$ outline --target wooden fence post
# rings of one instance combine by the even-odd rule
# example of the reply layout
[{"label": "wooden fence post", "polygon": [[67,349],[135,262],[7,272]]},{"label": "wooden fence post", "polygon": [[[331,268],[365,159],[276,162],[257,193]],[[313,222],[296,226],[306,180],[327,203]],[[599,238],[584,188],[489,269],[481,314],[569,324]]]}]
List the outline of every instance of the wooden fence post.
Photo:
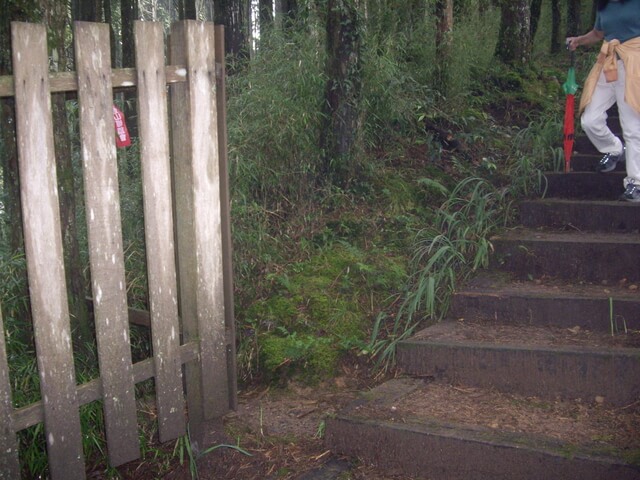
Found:
[{"label": "wooden fence post", "polygon": [[159,436],[162,442],[185,434],[184,400],[182,381],[182,366],[179,353],[180,339],[180,330],[178,314],[178,297],[175,260],[168,122],[163,33],[162,24],[154,22],[136,22],[134,22],[137,75],[139,124],[145,220],[145,229],[152,341],[155,370],[156,402],[158,413]]},{"label": "wooden fence post", "polygon": [[16,121],[26,257],[44,414],[46,436],[51,478],[55,480],[84,478],[81,432],[65,280],[57,189],[49,83],[46,30],[43,25],[12,23],[13,64],[16,105]]},{"label": "wooden fence post", "polygon": [[231,234],[231,207],[229,183],[227,133],[226,110],[226,80],[224,30],[224,25],[215,25],[215,32],[216,85],[219,156],[220,188],[221,204],[221,223],[224,283],[225,322],[228,335],[227,341],[228,347],[227,357],[228,367],[229,397],[229,407],[234,410],[237,408],[237,378],[235,334],[234,292],[232,255],[233,249]]},{"label": "wooden fence post", "polygon": [[229,396],[226,331],[224,310],[223,271],[220,206],[220,184],[216,92],[214,25],[207,23],[188,20],[174,24],[171,29],[170,52],[171,64],[186,65],[187,82],[171,86],[174,192],[175,203],[180,301],[180,311],[183,324],[184,342],[195,341],[199,343],[199,361],[185,364],[190,433],[193,441],[202,445],[207,443],[208,421],[221,418],[229,409]]},{"label": "wooden fence post", "polygon": [[109,458],[111,466],[117,466],[139,457],[139,443],[129,330],[118,182],[110,56],[109,28],[107,24],[75,22],[75,45],[80,113],[80,129],[83,158],[83,172],[94,311],[104,406],[105,422]]}]

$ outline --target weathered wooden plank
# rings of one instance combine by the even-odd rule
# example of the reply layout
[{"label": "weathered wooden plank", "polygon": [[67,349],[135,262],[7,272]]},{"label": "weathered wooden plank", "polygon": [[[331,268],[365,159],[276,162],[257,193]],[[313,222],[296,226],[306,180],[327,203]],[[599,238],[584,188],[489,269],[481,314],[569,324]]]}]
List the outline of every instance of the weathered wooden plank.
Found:
[{"label": "weathered wooden plank", "polygon": [[7,358],[2,312],[0,307],[0,480],[13,480],[20,477],[20,472],[18,454],[18,446],[15,428],[13,423],[12,414],[13,410],[11,388]]},{"label": "weathered wooden plank", "polygon": [[222,416],[228,411],[229,403],[226,350],[219,178],[218,141],[216,106],[214,28],[212,24],[193,21],[184,21],[172,25],[170,52],[172,62],[187,65],[188,82],[171,86],[171,93],[174,175],[180,306],[185,341],[200,340],[200,364],[186,365],[187,398],[191,436],[198,442],[205,442],[206,421]]},{"label": "weathered wooden plank", "polygon": [[152,342],[156,376],[155,381],[159,434],[161,442],[174,439],[185,434],[184,399],[182,384],[182,372],[178,349],[180,345],[176,270],[175,266],[174,233],[172,207],[171,176],[167,103],[164,66],[164,32],[161,23],[136,21],[134,26],[138,92],[138,108],[142,172],[149,297],[150,305]]},{"label": "weathered wooden plank", "polygon": [[[25,407],[14,410],[12,415],[14,431],[19,431],[37,424],[44,421],[43,403],[40,401]],[[95,379],[78,387],[77,394],[78,404],[83,405],[102,398],[102,385],[100,379]],[[134,380],[136,384],[154,377],[155,371],[153,360],[150,358],[134,364],[133,368]],[[199,346],[195,341],[179,346],[180,364],[185,364],[189,362],[197,361],[199,354]]]},{"label": "weathered wooden plank", "polygon": [[229,385],[229,407],[234,410],[237,408],[237,373],[236,362],[235,327],[233,274],[231,224],[228,160],[227,149],[226,93],[226,87],[224,25],[215,25],[216,87],[217,117],[219,150],[220,194],[221,200],[221,227],[223,258],[225,321],[227,336],[227,364],[228,370],[227,374]]},{"label": "weathered wooden plank", "polygon": [[[77,78],[75,72],[56,72],[49,74],[49,88],[51,93],[68,92],[77,91]],[[125,68],[123,69],[113,69],[111,74],[112,78],[112,85],[114,89],[132,87],[136,85],[136,73],[134,68]],[[184,66],[180,65],[171,65],[165,67],[166,78],[165,81],[168,84],[183,82],[186,80],[186,70]],[[0,76],[0,97],[14,96],[14,83],[13,76]]]},{"label": "weathered wooden plank", "polygon": [[41,388],[50,472],[52,479],[84,478],[84,462],[82,452],[81,431],[76,390],[62,248],[49,87],[46,29],[43,25],[12,23],[13,64],[15,83],[17,136],[26,257]]},{"label": "weathered wooden plank", "polygon": [[80,111],[80,132],[83,156],[83,173],[88,232],[91,278],[97,341],[103,393],[107,446],[110,464],[117,466],[139,457],[139,447],[127,308],[124,262],[115,140],[108,25],[76,21],[74,25],[77,76]]}]

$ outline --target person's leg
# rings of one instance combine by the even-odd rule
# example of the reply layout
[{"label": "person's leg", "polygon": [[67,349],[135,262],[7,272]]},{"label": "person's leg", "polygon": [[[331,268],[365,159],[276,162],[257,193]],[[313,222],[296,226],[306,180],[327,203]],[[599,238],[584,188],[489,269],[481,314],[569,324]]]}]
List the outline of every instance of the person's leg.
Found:
[{"label": "person's leg", "polygon": [[624,137],[626,150],[626,162],[627,176],[624,182],[625,188],[631,181],[640,187],[640,113],[627,104],[624,97],[625,87],[625,71],[623,63],[619,60],[618,65],[618,79],[616,87],[616,99],[618,106],[619,115]]},{"label": "person's leg", "polygon": [[616,86],[616,82],[607,83],[602,72],[599,79],[590,103],[586,107],[582,115],[581,120],[582,129],[599,152],[605,154],[620,155],[623,151],[623,145],[621,140],[617,136],[612,133],[607,124],[607,111],[616,101]]}]

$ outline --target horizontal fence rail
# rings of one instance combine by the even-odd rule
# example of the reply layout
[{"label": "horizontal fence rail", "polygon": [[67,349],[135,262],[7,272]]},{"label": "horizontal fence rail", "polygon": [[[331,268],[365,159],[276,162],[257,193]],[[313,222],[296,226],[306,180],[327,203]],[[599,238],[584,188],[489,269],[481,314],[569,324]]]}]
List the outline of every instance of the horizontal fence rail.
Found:
[{"label": "horizontal fence rail", "polygon": [[[45,26],[12,22],[13,75],[0,77],[0,97],[14,97],[25,248],[42,400],[16,410],[13,406],[4,334],[0,338],[0,479],[19,478],[17,432],[43,422],[52,480],[85,478],[79,407],[97,400],[102,402],[109,463],[115,467],[140,457],[135,384],[154,378],[159,439],[164,442],[185,435],[188,421],[191,440],[206,444],[211,422],[236,407],[235,345],[224,93],[223,30],[207,22],[181,21],[172,26],[169,50],[173,65],[166,65],[163,25],[152,22],[135,22],[136,68],[111,69],[109,25],[84,22],[74,23],[75,72],[49,73]],[[92,294],[91,300],[97,339],[100,377],[77,386],[66,289],[52,121],[51,93],[77,92]],[[149,312],[131,309],[127,304],[118,175],[112,107],[115,88],[136,88],[148,280]],[[129,323],[150,327],[152,357],[132,363]]]}]

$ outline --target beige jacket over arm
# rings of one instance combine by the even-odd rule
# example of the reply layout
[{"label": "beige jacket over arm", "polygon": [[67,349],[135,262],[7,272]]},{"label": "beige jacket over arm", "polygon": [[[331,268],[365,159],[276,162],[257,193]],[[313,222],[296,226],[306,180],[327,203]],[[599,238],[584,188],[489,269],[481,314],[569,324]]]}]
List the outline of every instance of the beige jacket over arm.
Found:
[{"label": "beige jacket over arm", "polygon": [[633,109],[640,113],[640,37],[636,37],[621,44],[618,40],[613,40],[609,42],[604,41],[597,59],[586,80],[580,102],[580,107],[579,111],[582,112],[590,102],[601,72],[604,70],[605,78],[607,82],[617,81],[617,57],[623,61],[626,73],[625,100]]}]

